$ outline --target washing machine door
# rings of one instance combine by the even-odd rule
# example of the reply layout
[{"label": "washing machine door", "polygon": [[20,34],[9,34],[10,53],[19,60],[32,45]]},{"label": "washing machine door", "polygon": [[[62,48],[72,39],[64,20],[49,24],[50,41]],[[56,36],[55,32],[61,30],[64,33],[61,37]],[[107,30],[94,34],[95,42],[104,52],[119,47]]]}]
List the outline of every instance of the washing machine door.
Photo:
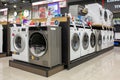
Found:
[{"label": "washing machine door", "polygon": [[94,48],[96,44],[96,37],[94,33],[91,33],[90,40],[91,47]]},{"label": "washing machine door", "polygon": [[100,33],[98,36],[98,45],[101,46],[102,44],[102,35]]},{"label": "washing machine door", "polygon": [[87,33],[86,32],[83,36],[82,42],[83,44],[82,45],[85,51],[88,47],[89,45],[89,37]]},{"label": "washing machine door", "polygon": [[105,43],[105,35],[103,35],[103,41],[101,42]]},{"label": "washing machine door", "polygon": [[23,36],[18,34],[14,36],[16,37],[13,38],[13,45],[16,51],[18,52],[22,52],[25,48],[25,41],[23,37],[21,37]]},{"label": "washing machine door", "polygon": [[105,9],[104,14],[104,20],[107,21],[108,19],[107,11]]},{"label": "washing machine door", "polygon": [[32,34],[31,35],[29,39],[29,45],[30,51],[34,56],[39,57],[45,55],[45,54],[47,50],[47,40],[44,34],[37,32],[36,32]]},{"label": "washing machine door", "polygon": [[80,47],[80,38],[78,34],[76,33],[74,33],[72,39],[71,44],[72,48],[74,51],[78,51],[78,50]]}]

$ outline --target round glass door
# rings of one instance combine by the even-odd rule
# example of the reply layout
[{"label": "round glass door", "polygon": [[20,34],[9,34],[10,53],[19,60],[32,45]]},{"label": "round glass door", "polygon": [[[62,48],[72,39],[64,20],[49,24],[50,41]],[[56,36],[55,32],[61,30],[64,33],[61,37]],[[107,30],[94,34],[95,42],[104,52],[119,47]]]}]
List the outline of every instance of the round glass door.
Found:
[{"label": "round glass door", "polygon": [[47,41],[45,37],[42,33],[37,32],[33,33],[30,37],[29,44],[30,50],[33,55],[37,57],[43,56],[45,53],[47,49]]},{"label": "round glass door", "polygon": [[106,9],[104,12],[104,20],[107,21],[108,17]]},{"label": "round glass door", "polygon": [[76,33],[75,32],[72,38],[71,45],[73,50],[76,51],[79,49],[80,45],[80,39],[78,34]]},{"label": "round glass door", "polygon": [[21,37],[23,36],[17,35],[16,35],[13,40],[14,40],[14,47],[16,51],[21,52],[23,51],[25,47],[25,43],[24,38]]},{"label": "round glass door", "polygon": [[105,36],[103,36],[103,42],[105,42]]},{"label": "round glass door", "polygon": [[110,42],[112,39],[112,35],[110,35]]},{"label": "round glass door", "polygon": [[82,41],[83,45],[82,45],[85,50],[88,48],[89,44],[89,37],[87,33],[86,32],[83,36],[83,40]]},{"label": "round glass door", "polygon": [[100,33],[98,36],[98,45],[101,46],[102,42],[102,37]]},{"label": "round glass door", "polygon": [[96,42],[96,38],[94,33],[91,33],[90,42],[92,48],[95,47]]}]

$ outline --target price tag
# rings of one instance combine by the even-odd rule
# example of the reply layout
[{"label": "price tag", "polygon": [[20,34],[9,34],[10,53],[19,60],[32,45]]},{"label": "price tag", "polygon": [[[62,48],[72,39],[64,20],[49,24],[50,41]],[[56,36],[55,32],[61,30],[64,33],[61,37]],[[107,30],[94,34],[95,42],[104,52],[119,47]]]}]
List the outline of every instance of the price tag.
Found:
[{"label": "price tag", "polygon": [[52,16],[48,16],[46,23],[47,26],[51,26],[50,25],[52,19]]}]

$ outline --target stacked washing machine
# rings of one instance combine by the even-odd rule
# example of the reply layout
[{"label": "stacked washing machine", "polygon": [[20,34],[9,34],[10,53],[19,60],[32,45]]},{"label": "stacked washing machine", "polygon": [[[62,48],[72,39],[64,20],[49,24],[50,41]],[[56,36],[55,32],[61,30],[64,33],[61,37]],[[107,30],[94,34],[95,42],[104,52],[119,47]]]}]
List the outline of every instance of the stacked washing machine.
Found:
[{"label": "stacked washing machine", "polygon": [[86,17],[91,17],[92,23],[92,25],[102,25],[102,11],[103,9],[101,5],[97,3],[93,3],[95,4],[89,4],[85,5],[85,8],[89,9],[88,10],[88,15],[87,13]]}]

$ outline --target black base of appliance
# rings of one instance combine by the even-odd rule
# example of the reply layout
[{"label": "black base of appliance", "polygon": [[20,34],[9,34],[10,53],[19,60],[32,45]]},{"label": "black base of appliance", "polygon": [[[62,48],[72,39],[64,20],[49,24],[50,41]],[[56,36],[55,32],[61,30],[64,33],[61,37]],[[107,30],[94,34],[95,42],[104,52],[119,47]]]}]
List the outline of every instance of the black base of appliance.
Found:
[{"label": "black base of appliance", "polygon": [[58,65],[52,68],[47,68],[36,65],[28,63],[15,60],[9,60],[9,66],[20,69],[26,71],[37,74],[43,76],[48,77],[53,75],[63,70],[64,70],[64,65]]},{"label": "black base of appliance", "polygon": [[95,57],[108,51],[114,48],[114,46],[107,48],[100,51],[89,54],[75,60],[70,62],[70,64],[65,66],[65,68],[69,69],[68,70],[78,65],[91,59]]},{"label": "black base of appliance", "polygon": [[0,53],[0,59],[2,57],[6,57],[6,53]]}]

